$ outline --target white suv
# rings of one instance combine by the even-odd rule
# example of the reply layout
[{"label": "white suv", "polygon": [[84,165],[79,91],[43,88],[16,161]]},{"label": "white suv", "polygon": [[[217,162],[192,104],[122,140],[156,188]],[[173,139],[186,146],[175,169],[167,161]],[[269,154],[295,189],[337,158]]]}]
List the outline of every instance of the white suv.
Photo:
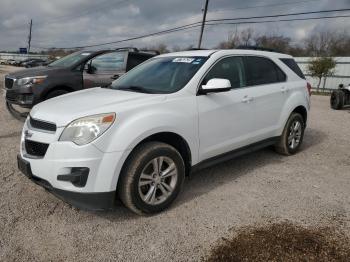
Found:
[{"label": "white suv", "polygon": [[105,209],[112,208],[116,199],[121,199],[125,206],[137,213],[142,214],[159,212],[169,206],[179,193],[185,178],[191,171],[273,144],[277,152],[287,155],[294,154],[301,145],[310,107],[309,87],[298,67],[291,56],[279,53],[247,50],[201,50],[172,53],[158,56],[145,62],[117,80],[108,88],[93,88],[51,99],[39,104],[33,108],[24,125],[18,162],[19,169],[32,180],[66,201],[80,208],[89,209]]}]

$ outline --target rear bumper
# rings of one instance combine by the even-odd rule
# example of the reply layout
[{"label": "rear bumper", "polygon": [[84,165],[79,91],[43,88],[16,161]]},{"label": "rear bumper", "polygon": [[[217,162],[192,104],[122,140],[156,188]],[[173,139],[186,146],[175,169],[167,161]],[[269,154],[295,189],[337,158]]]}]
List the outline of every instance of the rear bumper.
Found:
[{"label": "rear bumper", "polygon": [[117,191],[87,193],[67,191],[53,187],[48,181],[38,177],[33,174],[31,168],[30,163],[22,158],[21,155],[17,155],[17,161],[19,170],[28,178],[33,182],[43,187],[51,193],[66,202],[78,208],[86,210],[107,210],[113,208],[115,204],[116,192]]}]

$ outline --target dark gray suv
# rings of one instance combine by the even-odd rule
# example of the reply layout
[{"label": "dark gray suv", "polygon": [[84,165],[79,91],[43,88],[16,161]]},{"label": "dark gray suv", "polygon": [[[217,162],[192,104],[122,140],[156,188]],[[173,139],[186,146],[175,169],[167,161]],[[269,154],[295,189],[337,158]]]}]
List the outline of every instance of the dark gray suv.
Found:
[{"label": "dark gray suv", "polygon": [[93,87],[102,87],[110,85],[112,81],[139,64],[156,55],[156,52],[144,51],[140,51],[135,48],[121,48],[123,49],[91,51],[79,51],[71,54],[51,63],[44,67],[40,67],[18,71],[5,76],[6,105],[10,113],[15,117],[22,120],[27,115],[28,111],[23,109],[29,109],[38,103],[60,95],[75,91]]}]

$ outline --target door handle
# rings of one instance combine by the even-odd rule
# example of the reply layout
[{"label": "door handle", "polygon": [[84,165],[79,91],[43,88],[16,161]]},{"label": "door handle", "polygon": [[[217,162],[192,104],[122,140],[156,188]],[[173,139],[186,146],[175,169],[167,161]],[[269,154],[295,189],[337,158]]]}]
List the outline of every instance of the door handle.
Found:
[{"label": "door handle", "polygon": [[254,100],[254,98],[252,97],[244,96],[242,100],[243,103],[248,103]]},{"label": "door handle", "polygon": [[114,75],[110,78],[114,80],[115,80],[119,78],[121,76],[117,75]]},{"label": "door handle", "polygon": [[289,91],[287,87],[285,87],[285,86],[281,88],[282,93],[288,92]]}]

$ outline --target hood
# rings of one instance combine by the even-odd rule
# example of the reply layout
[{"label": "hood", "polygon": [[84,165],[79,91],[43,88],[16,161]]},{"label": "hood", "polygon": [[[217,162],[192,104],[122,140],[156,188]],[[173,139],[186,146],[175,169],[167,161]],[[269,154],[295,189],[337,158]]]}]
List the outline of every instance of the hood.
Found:
[{"label": "hood", "polygon": [[121,91],[103,88],[93,88],[91,89],[83,90],[60,96],[40,103],[33,108],[30,113],[31,117],[37,119],[55,123],[59,127],[65,126],[72,121],[79,118],[91,115],[114,112],[117,113],[123,110],[127,107],[138,105],[156,100],[161,100],[165,98],[165,94],[149,94],[125,91]]},{"label": "hood", "polygon": [[51,73],[63,70],[67,70],[64,68],[53,67],[49,67],[39,66],[41,67],[30,68],[18,71],[8,74],[9,77],[13,78],[18,79],[26,77],[40,76],[47,75],[51,74]]}]

